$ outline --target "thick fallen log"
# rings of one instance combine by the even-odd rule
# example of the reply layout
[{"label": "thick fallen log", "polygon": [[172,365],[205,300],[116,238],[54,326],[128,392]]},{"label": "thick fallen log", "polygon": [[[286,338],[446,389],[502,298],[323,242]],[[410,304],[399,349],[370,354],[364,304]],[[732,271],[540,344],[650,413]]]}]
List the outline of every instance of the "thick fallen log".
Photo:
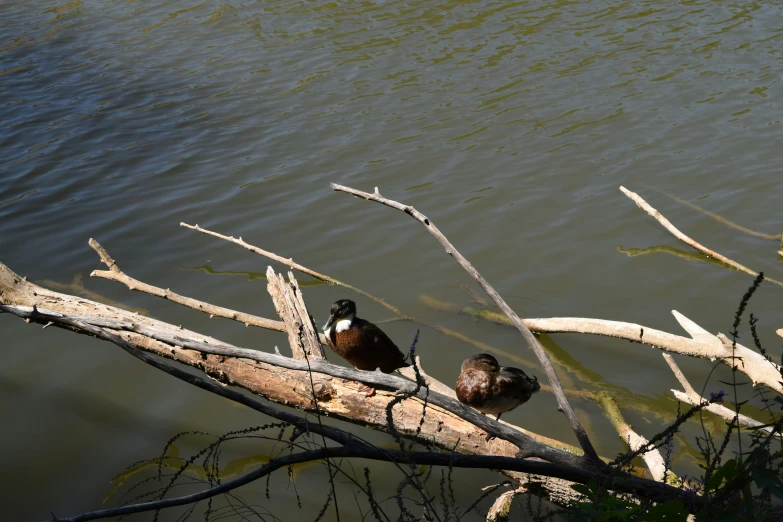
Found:
[{"label": "thick fallen log", "polygon": [[[258,358],[269,362],[229,356],[229,352],[216,352],[238,348],[211,337],[157,320],[85,299],[55,292],[36,285],[19,276],[0,262],[0,304],[19,307],[33,307],[72,317],[103,319],[102,326],[143,350],[198,368],[211,377],[225,384],[237,385],[273,402],[315,412],[306,363],[271,353],[258,352]],[[520,448],[504,439],[510,438],[523,444],[534,444],[534,454],[567,463],[575,463],[578,452],[563,444],[520,428],[497,422],[449,398],[455,408],[459,405],[470,422],[434,405],[431,391],[425,420],[416,440],[449,449],[457,446],[459,451],[472,454],[490,454],[502,456],[516,456]],[[413,383],[399,377],[373,372],[362,372],[314,360],[309,363],[316,371],[312,372],[319,409],[322,413],[346,421],[382,430],[386,429],[385,407],[396,395],[387,388]],[[424,398],[413,398],[395,408],[395,425],[403,436],[416,436]],[[368,398],[352,383],[363,380],[368,383],[382,386],[375,397]],[[317,372],[315,367],[345,376],[341,378]],[[488,442],[484,439],[488,431],[497,437]],[[293,367],[299,364],[301,369],[285,368],[283,364]],[[185,348],[183,344],[205,351]],[[206,353],[211,347],[216,353]]]},{"label": "thick fallen log", "polygon": [[[94,331],[84,328],[98,328],[138,349],[198,368],[220,383],[240,386],[273,402],[327,415],[356,424],[382,430],[387,430],[386,407],[401,391],[410,391],[411,381],[377,372],[363,372],[329,364],[317,358],[305,362],[275,354],[257,352],[266,362],[234,357],[229,352],[208,354],[209,350],[243,350],[210,337],[134,313],[85,299],[51,291],[31,283],[0,263],[0,310],[36,320],[59,321],[72,330],[94,335]],[[394,427],[400,434],[426,444],[470,455],[492,455],[498,457],[534,456],[573,471],[572,478],[603,475],[590,461],[566,450],[568,446],[505,423],[499,423],[433,391],[427,391],[394,407]],[[638,491],[648,491],[654,495],[669,495],[662,484],[647,480],[628,477]],[[391,387],[391,391],[381,388],[372,399],[356,389],[355,380]],[[421,424],[424,399],[428,401],[427,412]],[[553,489],[561,495],[562,485],[555,480]],[[509,466],[519,471],[533,471],[533,468]],[[495,438],[486,442],[486,433],[494,434]],[[255,349],[235,353],[246,356]],[[302,364],[310,365],[310,373]]]}]

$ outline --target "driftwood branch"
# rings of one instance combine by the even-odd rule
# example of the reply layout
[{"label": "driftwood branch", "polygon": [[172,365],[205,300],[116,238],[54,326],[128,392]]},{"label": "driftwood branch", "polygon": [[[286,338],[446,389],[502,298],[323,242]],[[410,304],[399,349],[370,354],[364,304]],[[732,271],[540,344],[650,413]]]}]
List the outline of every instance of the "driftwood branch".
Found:
[{"label": "driftwood branch", "polygon": [[718,404],[712,403],[701,396],[691,385],[684,375],[679,367],[671,356],[667,354],[662,354],[677,379],[683,388],[684,392],[672,389],[672,393],[679,401],[693,405],[693,406],[704,405],[704,409],[730,422],[736,421],[742,426],[753,429],[759,429],[768,433],[772,433],[772,428],[767,426],[763,427],[763,423]]},{"label": "driftwood branch", "polygon": [[88,243],[99,255],[103,263],[108,266],[110,270],[94,270],[90,276],[116,281],[126,285],[130,290],[137,291],[160,297],[185,306],[208,314],[212,317],[223,317],[241,322],[248,326],[251,325],[282,332],[286,331],[284,323],[214,305],[175,293],[168,289],[159,288],[140,281],[129,276],[122,271],[114,260],[108,253],[96,240],[91,238]]},{"label": "driftwood branch", "polygon": [[577,438],[587,457],[596,463],[601,462],[585,431],[569,403],[554,369],[545,351],[533,334],[506,302],[472,265],[448,240],[430,220],[414,208],[386,198],[382,197],[377,188],[373,194],[332,183],[333,190],[344,192],[397,209],[409,215],[422,224],[438,241],[444,248],[479,284],[495,303],[510,319],[537,356],[552,386],[559,408],[566,416]]},{"label": "driftwood branch", "polygon": [[[20,277],[0,263],[0,304],[18,307],[36,307],[64,315],[85,318],[94,317],[96,323],[144,350],[199,368],[223,383],[239,385],[274,402],[312,411],[317,410],[313,401],[307,362],[256,350],[245,350],[195,332],[123,310],[44,289]],[[526,447],[521,453],[569,463],[582,463],[574,453],[550,447],[540,441],[551,442],[549,438],[491,419],[452,399],[429,391],[428,413],[420,430],[419,418],[426,393],[422,390],[419,397],[412,398],[395,407],[395,426],[401,434],[421,442],[473,454],[491,454],[503,456],[517,456],[520,451],[517,442]],[[319,410],[326,415],[381,430],[386,430],[386,406],[395,396],[395,392],[386,390],[408,391],[415,387],[411,381],[382,372],[364,372],[330,364],[321,360],[313,360],[308,364],[312,369]],[[376,396],[368,398],[350,383],[358,381],[380,387]],[[445,410],[433,401],[441,401],[449,408],[454,407],[456,413]],[[498,438],[485,441],[487,432]],[[566,444],[558,443],[557,448],[569,448]],[[515,440],[514,445],[505,439]]]},{"label": "driftwood branch", "polygon": [[[362,372],[333,365],[321,360],[312,360],[313,374],[304,369],[292,371],[286,367],[306,366],[308,362],[265,353],[275,364],[257,363],[224,355],[202,355],[184,347],[192,343],[208,353],[213,350],[241,349],[181,328],[115,308],[43,289],[21,278],[0,263],[0,310],[37,322],[55,325],[102,338],[119,345],[143,361],[195,385],[264,412],[274,417],[323,435],[348,447],[352,451],[343,455],[394,461],[398,456],[386,450],[364,450],[363,441],[337,429],[318,425],[264,404],[250,397],[167,364],[150,354],[162,355],[202,369],[209,375],[226,384],[237,384],[278,402],[312,411],[316,408],[312,395],[305,390],[312,381],[320,385],[315,398],[322,413],[377,428],[386,428],[378,417],[385,417],[385,409],[394,394],[381,391],[372,400],[346,386],[339,378],[319,375],[318,370],[349,373],[351,377],[372,377],[369,381],[391,377],[392,388],[399,391],[412,384],[407,380],[377,372]],[[428,413],[420,425],[421,399],[415,397],[394,408],[395,428],[404,435],[441,447],[460,450],[469,454],[492,454],[480,465],[461,456],[412,454],[417,463],[461,467],[485,467],[531,473],[547,469],[544,475],[575,481],[618,479],[617,475],[602,475],[589,462],[562,451],[547,447],[503,423],[498,423],[453,400],[430,391]],[[678,491],[648,480],[623,476],[622,486],[612,486],[619,491],[626,487],[649,494],[650,498],[672,498]],[[550,459],[551,464],[515,458],[501,459],[515,455],[502,440],[485,441],[485,432],[501,437],[509,437],[520,443],[524,454]],[[441,404],[467,416],[467,423],[443,408]],[[256,350],[237,351],[239,357],[249,355]],[[58,310],[45,310],[39,305],[45,305]],[[150,334],[170,342],[164,343]],[[382,457],[372,451],[382,451]],[[482,429],[471,426],[472,421]]]},{"label": "driftwood branch", "polygon": [[[98,511],[68,518],[56,518],[60,522],[79,522],[185,505],[227,492],[267,475],[277,469],[297,463],[325,459],[330,457],[361,458],[391,462],[404,462],[409,459],[415,464],[476,468],[500,469],[547,475],[567,480],[584,482],[592,477],[586,470],[575,470],[564,466],[506,457],[449,455],[427,452],[407,452],[377,448],[345,431],[308,422],[303,418],[266,405],[245,395],[179,369],[146,353],[119,336],[74,318],[55,313],[39,311],[36,306],[27,311],[14,306],[0,305],[1,310],[35,322],[55,325],[91,335],[116,344],[130,354],[144,362],[184,381],[250,407],[256,410],[293,425],[303,431],[317,433],[343,444],[344,448],[324,448],[278,458],[254,471],[234,480],[201,492],[186,496]],[[657,491],[653,493],[657,496],[668,492]]]},{"label": "driftwood branch", "polygon": [[[749,268],[722,255],[706,247],[683,233],[678,229],[656,209],[651,206],[642,198],[637,194],[621,186],[620,190],[646,212],[678,239],[686,244],[708,256],[712,257],[729,266],[737,270],[756,277],[758,273]],[[765,279],[783,287],[783,283],[768,278]]]},{"label": "driftwood branch", "polygon": [[[532,318],[523,320],[526,326],[536,333],[574,333],[607,336],[649,345],[663,351],[712,360],[719,359],[731,367],[731,350],[726,348],[718,336],[708,332],[676,310],[671,310],[674,317],[691,338],[672,334],[633,323],[589,318],[570,317],[548,318]],[[739,370],[745,373],[756,384],[762,383],[779,393],[783,393],[779,366],[766,360],[761,354],[737,343],[735,355],[742,360]],[[429,306],[443,310],[466,314],[500,324],[511,324],[508,319],[490,310],[485,310],[444,303],[428,297],[423,301]]]},{"label": "driftwood branch", "polygon": [[[86,333],[92,334],[94,328],[106,328],[116,331],[130,331],[157,341],[207,354],[247,359],[299,372],[299,379],[306,381],[309,372],[384,387],[395,393],[412,393],[416,388],[416,384],[403,378],[377,371],[355,370],[329,363],[324,360],[314,359],[309,361],[213,342],[205,342],[131,322],[81,316],[75,316],[68,319],[90,326]],[[534,457],[571,466],[584,465],[575,455],[549,446],[535,439],[530,435],[509,424],[496,421],[451,398],[432,391],[421,390],[414,396],[423,402],[427,400],[429,405],[438,407],[494,436],[508,441],[517,446],[519,457]],[[25,318],[43,317],[48,318],[67,317],[54,311],[36,307],[12,305],[0,305],[0,310]]]},{"label": "driftwood branch", "polygon": [[181,222],[180,226],[222,239],[238,245],[257,254],[277,262],[322,281],[331,284],[344,287],[366,297],[383,306],[401,318],[408,318],[408,316],[392,305],[381,298],[377,297],[358,288],[339,280],[306,267],[298,263],[294,262],[292,258],[285,258],[274,253],[267,251],[244,241],[242,237],[236,238],[232,236],[227,236],[201,227],[197,224],[193,225]]}]

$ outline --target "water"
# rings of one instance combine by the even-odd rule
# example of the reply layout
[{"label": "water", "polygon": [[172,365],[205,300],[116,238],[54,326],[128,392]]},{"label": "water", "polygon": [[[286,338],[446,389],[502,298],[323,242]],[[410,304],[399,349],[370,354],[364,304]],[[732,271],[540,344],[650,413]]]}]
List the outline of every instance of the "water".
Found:
[{"label": "water", "polygon": [[[429,309],[419,295],[467,305],[471,299],[458,286],[469,279],[420,226],[398,212],[330,191],[329,182],[338,182],[410,203],[429,216],[523,316],[581,316],[623,320],[682,334],[669,310],[676,309],[711,331],[727,331],[749,276],[663,253],[629,257],[617,248],[684,247],[619,192],[620,184],[638,192],[682,230],[732,259],[781,279],[775,243],[740,233],[660,193],[668,192],[757,231],[781,234],[780,199],[781,12],[777,3],[648,2],[259,2],[243,5],[223,1],[148,3],[74,0],[67,2],[4,2],[0,13],[0,261],[35,281],[64,285],[82,277],[84,290],[243,346],[268,349],[287,343],[282,335],[203,316],[88,275],[100,265],[87,240],[97,238],[130,276],[180,293],[268,317],[275,315],[260,277],[269,262],[233,245],[178,227],[181,220],[238,237],[373,293],[427,322],[437,323],[535,363],[513,330]],[[219,433],[266,422],[254,414],[172,380],[98,341],[1,318],[3,346],[0,449],[4,470],[2,493],[13,519],[34,520],[100,508],[113,476],[135,461],[156,456],[170,437],[185,429]],[[553,339],[574,360],[560,371],[567,388],[614,390],[630,423],[650,436],[677,410],[668,392],[677,383],[657,350],[625,342],[561,334]],[[284,474],[274,480],[272,500],[263,499],[263,484],[245,491],[283,520],[314,517],[326,497],[322,468],[303,469],[296,484],[306,495],[301,513]],[[448,383],[455,381],[460,361],[476,349],[425,327],[419,346],[427,372]],[[542,394],[506,419],[543,434],[574,442],[550,395]],[[356,297],[361,315],[375,321],[391,318],[386,309],[337,288],[317,285],[304,290],[318,322],[325,320],[330,302],[342,297]],[[623,445],[594,404],[573,403],[602,455],[613,456]],[[777,353],[775,310],[781,289],[767,284],[754,299],[752,309],[762,316],[762,340]],[[459,498],[474,498],[496,475],[462,473]],[[677,358],[694,385],[704,382],[709,362]],[[383,327],[402,347],[412,339],[417,326],[396,321]],[[225,460],[270,452],[262,443],[226,450]],[[397,477],[379,465],[377,486],[393,492]],[[356,506],[342,501],[343,518],[357,520]],[[178,447],[184,455],[204,442],[195,438]],[[691,442],[697,426],[689,424],[678,444]],[[694,462],[687,454],[676,465],[692,470]]]}]

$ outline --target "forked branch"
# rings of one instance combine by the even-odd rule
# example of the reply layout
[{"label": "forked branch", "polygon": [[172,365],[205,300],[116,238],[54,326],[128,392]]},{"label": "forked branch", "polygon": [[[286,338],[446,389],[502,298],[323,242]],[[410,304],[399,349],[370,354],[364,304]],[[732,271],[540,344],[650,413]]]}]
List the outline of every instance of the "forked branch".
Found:
[{"label": "forked branch", "polygon": [[126,285],[130,290],[137,291],[160,297],[196,310],[207,313],[212,317],[216,316],[234,320],[250,325],[278,331],[285,331],[284,322],[276,321],[215,305],[178,294],[167,288],[165,289],[151,285],[130,277],[121,270],[115,261],[108,253],[96,240],[91,238],[89,242],[90,247],[97,252],[103,263],[108,266],[110,270],[94,270],[90,276],[116,281]]},{"label": "forked branch", "polygon": [[736,422],[744,427],[752,429],[759,429],[768,433],[772,433],[772,428],[768,426],[764,426],[763,423],[742,414],[736,412],[719,404],[713,403],[703,398],[691,385],[673,358],[668,354],[662,354],[677,379],[683,388],[684,392],[672,389],[672,393],[678,400],[695,406],[704,405],[704,409],[730,422]]}]

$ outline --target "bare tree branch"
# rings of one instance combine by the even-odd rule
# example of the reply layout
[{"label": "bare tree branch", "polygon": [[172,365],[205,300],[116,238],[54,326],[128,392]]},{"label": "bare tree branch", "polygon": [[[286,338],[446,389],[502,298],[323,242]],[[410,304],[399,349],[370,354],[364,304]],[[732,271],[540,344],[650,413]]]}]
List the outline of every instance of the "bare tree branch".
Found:
[{"label": "bare tree branch", "polygon": [[145,352],[121,337],[103,329],[107,327],[117,327],[116,322],[99,319],[95,322],[103,324],[98,326],[86,322],[89,318],[71,317],[36,307],[28,307],[0,304],[0,313],[5,312],[30,321],[69,329],[76,332],[90,335],[115,344],[136,358],[168,374],[204,390],[244,405],[264,414],[290,424],[302,430],[318,433],[344,445],[365,444],[362,440],[348,432],[327,426],[319,427],[298,416],[273,407],[237,391],[207,379],[180,369]]},{"label": "bare tree branch", "polygon": [[440,231],[428,218],[412,207],[382,197],[376,187],[374,195],[337,184],[331,183],[332,190],[341,191],[371,201],[377,202],[406,213],[422,224],[434,236],[447,252],[451,256],[475,279],[496,304],[511,320],[537,356],[552,386],[559,408],[566,416],[586,456],[596,464],[601,462],[584,429],[570,405],[548,356],[534,335],[491,285],[480,274],[465,257],[460,254],[456,249]]},{"label": "bare tree branch", "polygon": [[[646,212],[677,238],[691,247],[732,267],[737,270],[753,276],[758,276],[758,273],[704,246],[683,233],[678,229],[658,211],[637,194],[621,186],[620,190]],[[783,283],[767,278],[765,279],[783,287]]]},{"label": "bare tree branch", "polygon": [[[607,336],[645,344],[664,351],[706,359],[719,359],[731,367],[731,350],[726,348],[719,336],[709,332],[676,310],[672,310],[673,316],[691,337],[679,336],[637,324],[599,319],[574,317],[536,318],[522,319],[526,326],[536,333],[574,333]],[[780,366],[770,362],[757,352],[737,343],[735,355],[743,361],[739,369],[751,378],[754,384],[762,383],[779,393],[783,393],[783,385],[780,378]],[[509,319],[493,311],[461,306],[442,302],[426,296],[423,302],[433,308],[465,314],[499,324],[511,324]],[[783,337],[783,328],[777,332]]]},{"label": "bare tree branch", "polygon": [[[324,360],[299,360],[269,353],[220,344],[212,344],[171,335],[153,328],[111,320],[81,317],[71,318],[50,310],[12,305],[0,305],[0,309],[21,317],[71,326],[74,330],[95,335],[95,329],[101,329],[85,321],[94,322],[104,328],[132,331],[159,341],[205,353],[229,357],[239,357],[306,373],[310,371],[379,386],[384,386],[397,392],[412,393],[416,388],[415,383],[402,378],[376,371],[371,372],[351,369],[329,363]],[[443,409],[494,436],[510,442],[518,447],[520,457],[534,457],[571,466],[583,467],[584,463],[577,456],[542,443],[509,424],[498,422],[455,400],[430,390],[419,390],[415,397]],[[123,340],[125,351],[130,344]],[[113,342],[113,337],[102,337]],[[158,360],[145,354],[150,360]]]},{"label": "bare tree branch", "polygon": [[109,267],[109,271],[95,270],[89,275],[96,277],[116,281],[126,285],[131,290],[148,293],[214,316],[222,317],[242,322],[246,325],[252,325],[278,331],[286,331],[284,323],[214,305],[175,293],[168,289],[164,289],[142,282],[127,275],[121,270],[115,261],[108,253],[96,240],[91,238],[88,243],[99,255],[104,263]]},{"label": "bare tree branch", "polygon": [[202,228],[198,224],[192,225],[182,222],[181,221],[180,226],[187,228],[231,242],[255,253],[285,265],[308,275],[322,281],[349,289],[372,300],[388,309],[401,318],[408,318],[408,316],[392,305],[387,302],[383,299],[368,293],[358,288],[294,262],[292,258],[285,258],[276,254],[257,247],[246,242],[240,236],[238,239],[232,236],[228,236]]},{"label": "bare tree branch", "polygon": [[698,393],[691,385],[684,375],[679,367],[671,356],[664,353],[663,356],[677,379],[683,387],[684,392],[672,389],[673,395],[680,401],[696,406],[702,404],[707,404],[704,409],[731,422],[737,421],[741,425],[752,429],[757,428],[768,433],[772,432],[772,427],[766,427],[758,428],[764,424],[743,414],[738,414],[734,411],[719,404],[713,403],[711,404]]}]

